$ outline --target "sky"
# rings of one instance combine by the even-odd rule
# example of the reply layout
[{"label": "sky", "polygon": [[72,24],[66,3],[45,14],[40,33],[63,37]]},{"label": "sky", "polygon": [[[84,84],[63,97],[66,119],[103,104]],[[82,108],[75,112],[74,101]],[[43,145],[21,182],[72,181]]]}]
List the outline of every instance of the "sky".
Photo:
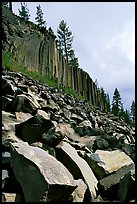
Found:
[{"label": "sky", "polygon": [[[103,87],[104,91],[109,94],[111,103],[115,88],[119,90],[121,97],[121,102],[123,103],[124,109],[128,109],[129,111],[133,100],[135,101],[135,2],[26,2],[27,6],[29,10],[30,17],[30,21],[35,23],[36,11],[37,11],[36,6],[40,5],[43,12],[43,18],[47,24],[47,28],[51,27],[56,36],[57,34],[57,29],[61,20],[66,21],[67,25],[72,32],[74,37],[72,45],[79,63],[80,68],[87,72],[93,80],[93,81],[97,80],[99,88]],[[13,2],[13,12],[17,15],[19,15],[20,3],[22,2]]]}]

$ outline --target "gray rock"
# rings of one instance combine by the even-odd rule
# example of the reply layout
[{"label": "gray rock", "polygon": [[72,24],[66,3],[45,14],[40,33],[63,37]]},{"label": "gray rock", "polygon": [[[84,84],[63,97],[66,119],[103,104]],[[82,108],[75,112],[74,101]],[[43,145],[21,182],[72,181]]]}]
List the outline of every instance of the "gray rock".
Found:
[{"label": "gray rock", "polygon": [[30,113],[16,112],[15,113],[16,119],[21,122],[23,122],[31,118],[32,117],[33,117]]},{"label": "gray rock", "polygon": [[16,197],[16,193],[7,193],[3,192],[2,195],[2,202],[15,202]]},{"label": "gray rock", "polygon": [[75,149],[69,144],[65,142],[62,142],[61,145],[57,146],[55,150],[56,150],[56,153],[57,159],[61,161],[68,169],[71,172],[75,179],[84,179],[84,180],[87,185],[90,192],[90,196],[93,198],[97,197],[96,196],[97,184],[98,182],[96,178],[91,169],[85,160],[80,157]]},{"label": "gray rock", "polygon": [[106,177],[100,180],[97,185],[101,196],[111,200],[116,200],[116,199],[123,202],[124,201],[129,201],[129,200],[134,198],[135,196],[135,180],[133,177],[133,176],[135,173],[135,168],[134,164],[130,164],[130,165],[127,166],[127,165],[123,167],[117,171],[113,174]]},{"label": "gray rock", "polygon": [[34,102],[31,98],[23,94],[20,94],[19,96],[18,94],[12,102],[12,107],[15,112],[22,112],[29,113],[33,115],[36,114],[37,109],[40,107],[38,103]]},{"label": "gray rock", "polygon": [[50,128],[54,126],[53,122],[44,118],[42,115],[37,114],[26,121],[16,125],[15,128],[15,132],[18,137],[24,141],[27,141],[29,144],[35,142],[41,142],[42,136],[43,133],[47,132]]},{"label": "gray rock", "polygon": [[25,142],[21,142],[17,143],[11,144],[11,161],[13,170],[15,175],[23,190],[23,193],[25,198],[25,202],[38,202],[43,201],[41,202],[62,201],[66,201],[70,198],[69,197],[76,187],[76,185],[72,176],[68,170],[58,161],[52,156],[50,155],[45,151],[39,148],[30,146]]},{"label": "gray rock", "polygon": [[84,197],[87,189],[87,185],[84,183],[82,179],[77,180],[75,181],[78,187],[76,188],[72,194],[73,200],[73,202],[83,202],[84,201]]},{"label": "gray rock", "polygon": [[2,80],[2,95],[6,96],[7,94],[10,95],[14,95],[14,94],[16,90],[16,87],[12,84],[14,83],[9,80],[5,78],[7,77],[3,77]]},{"label": "gray rock", "polygon": [[6,111],[10,110],[9,107],[9,106],[11,102],[13,100],[5,96],[2,96],[2,110]]},{"label": "gray rock", "polygon": [[75,129],[76,132],[81,136],[87,135],[91,135],[92,127],[92,125],[90,121],[89,120],[85,120],[79,124]]},{"label": "gray rock", "polygon": [[121,168],[121,167],[131,165],[129,164],[134,164],[134,163],[131,158],[122,151],[119,150],[111,151],[96,150],[96,152],[91,154],[86,154],[84,158],[88,163],[92,169],[94,173],[99,180],[112,173],[116,171]]},{"label": "gray rock", "polygon": [[49,130],[48,131],[48,132],[43,134],[42,136],[43,140],[44,143],[47,144],[52,145],[50,146],[55,146],[59,144],[65,136],[66,135],[62,133],[58,127],[53,127]]},{"label": "gray rock", "polygon": [[109,143],[103,138],[100,136],[96,136],[96,141],[95,139],[94,143],[92,147],[93,151],[98,150],[96,149],[104,150],[108,148],[109,147]]}]

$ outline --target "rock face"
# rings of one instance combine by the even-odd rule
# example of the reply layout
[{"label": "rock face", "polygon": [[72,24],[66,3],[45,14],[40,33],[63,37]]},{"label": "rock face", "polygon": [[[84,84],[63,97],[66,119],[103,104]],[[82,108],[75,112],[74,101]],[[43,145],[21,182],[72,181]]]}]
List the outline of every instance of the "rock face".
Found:
[{"label": "rock face", "polygon": [[[14,202],[25,202],[29,201],[36,202],[50,202],[54,201],[75,202],[86,202],[115,201],[128,202],[135,201],[135,128],[126,124],[120,119],[114,116],[110,113],[100,111],[98,108],[93,106],[86,101],[76,99],[71,95],[67,95],[61,90],[33,80],[23,74],[3,69],[2,77],[11,81],[13,87],[4,93],[4,97],[11,100],[2,107],[2,196],[3,202],[13,201]],[[37,104],[37,109],[33,112],[23,106],[26,104],[19,100],[17,106],[22,109],[14,109],[13,106],[16,98],[21,95],[26,96]],[[16,91],[21,85],[23,78],[23,84],[22,93]]]},{"label": "rock face", "polygon": [[[81,94],[86,97],[86,98],[90,103],[99,107],[103,110],[106,110],[106,105],[103,101],[103,96],[97,88],[96,84],[90,77],[88,73],[79,68],[71,67],[67,64],[65,59],[58,50],[57,47],[56,36],[51,31],[46,29],[47,28],[40,29],[33,23],[29,21],[27,22],[15,15],[7,8],[3,8],[2,13],[2,30],[3,36],[2,43],[4,48],[12,54],[15,61],[23,66],[27,67],[27,69],[31,71],[35,71],[41,73],[41,74],[57,80],[58,84],[70,87],[77,91]],[[14,91],[11,86],[4,87],[13,93]],[[64,111],[64,114],[67,115],[67,112]]]}]

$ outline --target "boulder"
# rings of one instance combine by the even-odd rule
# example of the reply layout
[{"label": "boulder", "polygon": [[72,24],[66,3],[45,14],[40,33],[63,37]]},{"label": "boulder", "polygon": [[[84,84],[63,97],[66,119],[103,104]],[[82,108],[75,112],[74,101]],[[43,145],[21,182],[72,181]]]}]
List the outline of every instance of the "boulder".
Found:
[{"label": "boulder", "polygon": [[65,136],[66,135],[62,133],[58,127],[52,127],[52,128],[48,130],[48,132],[43,134],[42,137],[44,143],[47,144],[52,145],[50,146],[55,146],[60,143]]},{"label": "boulder", "polygon": [[121,168],[115,173],[108,176],[100,180],[97,185],[101,196],[110,200],[118,200],[122,202],[125,201],[129,201],[133,199],[134,199],[135,195],[135,177],[134,179],[135,173],[135,165],[133,164],[129,164],[131,165],[126,165]]},{"label": "boulder", "polygon": [[2,202],[15,202],[16,197],[16,193],[7,193],[3,192],[2,195]]},{"label": "boulder", "polygon": [[84,197],[87,189],[87,186],[82,179],[79,179],[75,181],[78,187],[76,188],[72,194],[73,200],[73,202],[83,202],[84,201]]},{"label": "boulder", "polygon": [[22,112],[29,113],[33,115],[36,114],[37,109],[40,107],[38,103],[37,104],[35,100],[35,103],[32,98],[27,96],[23,94],[20,94],[16,96],[14,100],[13,98],[12,105],[12,107],[13,111],[18,112]]},{"label": "boulder", "polygon": [[131,158],[122,151],[121,150],[107,151],[100,150],[96,150],[96,152],[91,154],[88,154],[90,153],[84,155],[84,158],[87,162],[91,168],[98,179],[99,180],[116,171],[122,167],[125,166],[127,166],[134,163]]},{"label": "boulder", "polygon": [[7,111],[9,110],[9,106],[12,100],[12,99],[9,98],[5,96],[2,96],[2,110]]},{"label": "boulder", "polygon": [[75,179],[83,179],[87,185],[90,192],[91,198],[95,198],[96,196],[97,184],[98,182],[94,174],[89,166],[85,160],[80,157],[75,149],[69,144],[65,142],[61,142],[61,144],[57,146],[55,150],[56,150],[56,155],[57,159],[63,163],[68,169],[71,172]]},{"label": "boulder", "polygon": [[17,112],[15,112],[16,119],[20,121],[21,122],[23,122],[31,118],[33,116],[29,113]]},{"label": "boulder", "polygon": [[14,95],[15,91],[16,91],[16,87],[14,86],[12,81],[7,79],[4,77],[2,79],[2,95],[6,96],[7,94],[10,95]]},{"label": "boulder", "polygon": [[35,142],[41,142],[42,136],[43,133],[47,132],[50,128],[54,126],[53,122],[49,120],[44,118],[42,115],[36,114],[36,115],[32,117],[26,121],[16,125],[15,127],[15,131],[16,135],[24,141],[27,141],[29,144]]},{"label": "boulder", "polygon": [[76,185],[72,175],[71,174],[64,166],[63,164],[58,161],[57,160],[57,159],[50,155],[45,151],[39,148],[35,147],[29,146],[27,142],[20,142],[11,144],[11,164],[15,175],[22,188],[25,200],[25,202],[40,202],[62,201],[68,201],[71,194],[77,186]]},{"label": "boulder", "polygon": [[75,129],[76,132],[81,136],[87,135],[91,135],[92,125],[90,121],[89,120],[85,120],[79,124]]}]

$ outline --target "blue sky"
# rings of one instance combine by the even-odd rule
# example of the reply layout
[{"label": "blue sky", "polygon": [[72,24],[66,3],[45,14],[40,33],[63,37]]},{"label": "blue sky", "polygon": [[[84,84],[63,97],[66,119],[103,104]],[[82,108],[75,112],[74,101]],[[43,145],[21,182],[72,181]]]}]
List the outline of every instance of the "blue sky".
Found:
[{"label": "blue sky", "polygon": [[[85,71],[89,73],[90,77],[95,81],[97,79],[99,86],[104,88],[105,92],[109,94],[111,101],[113,96],[114,90],[117,87],[121,95],[122,101],[124,105],[124,108],[129,110],[133,99],[135,101],[135,2],[26,2],[28,8],[30,13],[30,21],[35,22],[36,12],[36,6],[41,5],[42,10],[44,14],[44,19],[47,23],[47,27],[51,27],[56,35],[57,28],[61,20],[65,20],[67,23],[74,36],[73,44],[73,48],[75,52],[76,57],[78,57],[80,67]],[[19,14],[18,9],[20,9],[20,2],[13,2],[13,12],[18,15]]]}]

